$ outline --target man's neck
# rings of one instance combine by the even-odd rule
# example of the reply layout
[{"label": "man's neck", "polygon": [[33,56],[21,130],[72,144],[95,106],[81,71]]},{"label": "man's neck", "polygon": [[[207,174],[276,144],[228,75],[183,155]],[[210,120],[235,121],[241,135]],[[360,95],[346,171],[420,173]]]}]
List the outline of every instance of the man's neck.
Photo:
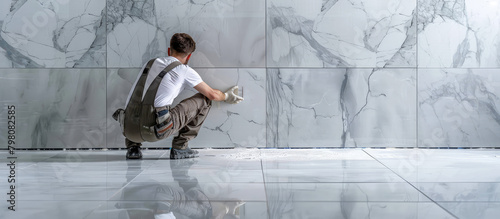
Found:
[{"label": "man's neck", "polygon": [[177,59],[183,64],[187,64],[186,61],[187,57],[188,56],[184,57],[177,55],[173,55],[175,54],[171,55],[171,57],[173,57]]}]

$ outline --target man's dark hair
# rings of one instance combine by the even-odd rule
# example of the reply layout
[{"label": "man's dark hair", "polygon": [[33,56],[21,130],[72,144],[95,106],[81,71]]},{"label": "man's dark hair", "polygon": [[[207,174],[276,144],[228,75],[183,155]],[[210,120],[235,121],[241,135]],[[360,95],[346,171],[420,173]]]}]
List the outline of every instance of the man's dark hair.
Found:
[{"label": "man's dark hair", "polygon": [[177,33],[172,36],[170,43],[170,48],[175,51],[175,52],[183,55],[187,55],[195,51],[196,47],[196,43],[195,42],[190,35],[189,35],[185,33]]}]

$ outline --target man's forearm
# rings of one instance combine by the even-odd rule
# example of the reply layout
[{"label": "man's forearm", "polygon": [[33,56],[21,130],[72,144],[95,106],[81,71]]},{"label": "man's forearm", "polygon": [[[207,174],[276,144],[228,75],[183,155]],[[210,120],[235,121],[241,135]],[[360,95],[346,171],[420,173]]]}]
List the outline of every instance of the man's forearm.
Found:
[{"label": "man's forearm", "polygon": [[214,88],[215,98],[212,100],[219,101],[224,101],[225,99],[225,95],[222,91],[215,89]]}]

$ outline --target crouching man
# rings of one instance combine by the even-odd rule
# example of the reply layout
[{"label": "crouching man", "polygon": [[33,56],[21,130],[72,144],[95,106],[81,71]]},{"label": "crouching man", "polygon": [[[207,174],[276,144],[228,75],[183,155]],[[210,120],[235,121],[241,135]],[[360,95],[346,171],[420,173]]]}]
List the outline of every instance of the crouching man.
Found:
[{"label": "crouching man", "polygon": [[[211,107],[212,100],[235,104],[240,102],[244,99],[238,95],[238,87],[234,86],[224,93],[207,85],[195,70],[187,65],[190,58],[196,47],[196,42],[186,33],[177,33],[172,36],[168,53],[169,57],[162,57],[150,60],[142,69],[129,94],[125,108],[116,110],[113,115],[114,119],[120,122],[125,139],[127,150],[126,159],[142,159],[140,148],[143,142],[154,142],[168,137],[178,131],[178,136],[173,138],[170,154],[170,159],[180,159],[197,157],[198,152],[189,148],[188,141],[196,137]],[[186,86],[192,87],[199,92],[193,96],[182,101],[174,107],[171,106],[174,100]]]}]

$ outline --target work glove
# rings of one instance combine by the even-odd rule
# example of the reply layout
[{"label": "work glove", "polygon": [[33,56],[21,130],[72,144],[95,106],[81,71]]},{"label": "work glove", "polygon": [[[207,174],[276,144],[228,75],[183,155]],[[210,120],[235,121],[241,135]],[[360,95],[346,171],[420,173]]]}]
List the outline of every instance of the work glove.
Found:
[{"label": "work glove", "polygon": [[225,92],[225,100],[223,100],[227,103],[234,104],[236,104],[244,100],[243,97],[239,96],[238,95],[238,86],[234,86]]}]

